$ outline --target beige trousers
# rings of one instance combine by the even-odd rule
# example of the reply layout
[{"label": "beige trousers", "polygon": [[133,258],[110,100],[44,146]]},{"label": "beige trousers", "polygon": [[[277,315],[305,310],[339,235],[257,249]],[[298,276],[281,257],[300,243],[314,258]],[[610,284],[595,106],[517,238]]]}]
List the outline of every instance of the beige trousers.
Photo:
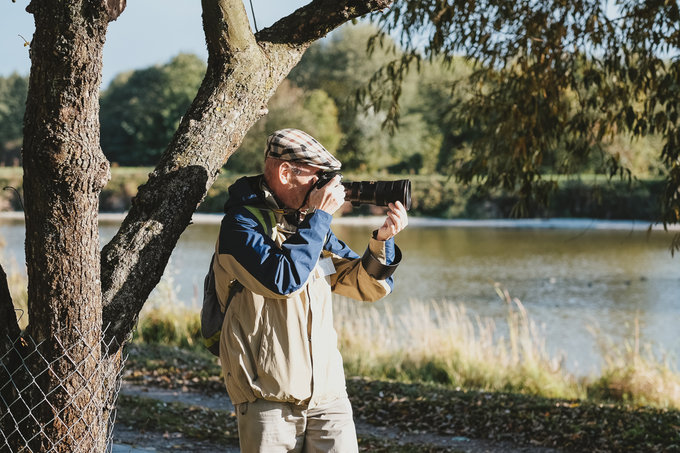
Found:
[{"label": "beige trousers", "polygon": [[254,402],[240,404],[236,406],[241,453],[317,452],[358,453],[357,440],[350,402],[347,398],[341,398],[327,404],[310,409],[290,403],[273,402],[259,399]]}]

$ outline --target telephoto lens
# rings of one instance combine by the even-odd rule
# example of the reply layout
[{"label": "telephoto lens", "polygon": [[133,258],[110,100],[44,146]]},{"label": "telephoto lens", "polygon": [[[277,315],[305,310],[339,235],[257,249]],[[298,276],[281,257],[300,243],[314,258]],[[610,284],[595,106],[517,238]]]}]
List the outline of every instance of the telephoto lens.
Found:
[{"label": "telephoto lens", "polygon": [[363,204],[370,204],[380,206],[386,206],[390,203],[394,203],[399,200],[407,211],[411,206],[411,181],[406,180],[386,181],[371,181],[349,182],[341,182],[345,189],[345,199],[350,202],[355,206]]}]

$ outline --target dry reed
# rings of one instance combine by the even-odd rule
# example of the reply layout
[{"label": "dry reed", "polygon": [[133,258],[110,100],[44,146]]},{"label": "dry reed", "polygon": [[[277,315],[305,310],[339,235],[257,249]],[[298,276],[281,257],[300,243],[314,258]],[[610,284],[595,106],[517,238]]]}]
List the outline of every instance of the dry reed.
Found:
[{"label": "dry reed", "polygon": [[563,369],[561,358],[552,358],[546,351],[544,339],[519,300],[513,299],[499,288],[499,292],[508,307],[506,336],[500,334],[493,320],[470,314],[463,305],[444,302],[427,303],[412,301],[398,313],[386,305],[381,309],[341,300],[336,303],[335,322],[346,367],[349,373],[382,378],[390,378],[411,381],[432,381],[459,387],[503,391],[519,391],[553,397],[579,398],[586,395],[578,380]]}]

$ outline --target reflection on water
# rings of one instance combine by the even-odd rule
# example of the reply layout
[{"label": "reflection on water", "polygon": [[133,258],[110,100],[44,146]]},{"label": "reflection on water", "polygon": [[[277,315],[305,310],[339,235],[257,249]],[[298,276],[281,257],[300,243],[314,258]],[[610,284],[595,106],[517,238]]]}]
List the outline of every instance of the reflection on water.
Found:
[{"label": "reflection on water", "polygon": [[[631,337],[633,319],[638,315],[643,340],[651,342],[678,357],[680,342],[676,333],[680,318],[680,257],[672,258],[668,250],[670,234],[655,231],[649,236],[643,231],[587,229],[581,230],[412,226],[399,235],[398,242],[404,254],[404,261],[396,273],[395,292],[378,305],[390,304],[397,308],[412,299],[464,303],[470,311],[499,320],[504,319],[506,306],[495,293],[494,283],[498,282],[525,305],[532,319],[544,327],[549,349],[554,352],[563,351],[567,356],[567,367],[580,373],[589,373],[597,364],[599,353],[589,327],[594,328],[618,342]],[[182,236],[172,256],[169,271],[179,288],[179,298],[189,304],[197,304],[218,229],[216,224],[194,224]],[[363,253],[373,226],[352,226],[334,225],[333,230],[359,254]],[[8,252],[23,262],[23,224],[4,220],[0,224],[0,235],[6,240]],[[102,241],[107,241],[114,233],[117,225],[108,223],[101,226]]]}]

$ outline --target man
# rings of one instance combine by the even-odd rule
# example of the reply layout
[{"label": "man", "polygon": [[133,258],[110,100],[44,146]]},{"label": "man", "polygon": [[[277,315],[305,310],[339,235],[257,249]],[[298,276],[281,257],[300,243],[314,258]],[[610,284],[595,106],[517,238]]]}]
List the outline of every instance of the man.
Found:
[{"label": "man", "polygon": [[373,234],[363,259],[335,236],[330,228],[332,215],[344,203],[344,189],[338,176],[320,188],[314,188],[322,172],[339,170],[341,164],[315,139],[300,130],[286,129],[273,133],[266,142],[264,175],[240,178],[230,187],[213,263],[217,293],[222,307],[228,306],[220,337],[220,357],[226,386],[237,413],[241,450],[246,453],[295,451],[356,452],[358,448],[351,407],[346,393],[342,359],[337,347],[337,336],[333,327],[331,291],[357,300],[374,301],[390,293],[392,286],[391,272],[396,266],[394,236],[407,225],[407,214],[401,203],[390,205],[385,223]]}]

